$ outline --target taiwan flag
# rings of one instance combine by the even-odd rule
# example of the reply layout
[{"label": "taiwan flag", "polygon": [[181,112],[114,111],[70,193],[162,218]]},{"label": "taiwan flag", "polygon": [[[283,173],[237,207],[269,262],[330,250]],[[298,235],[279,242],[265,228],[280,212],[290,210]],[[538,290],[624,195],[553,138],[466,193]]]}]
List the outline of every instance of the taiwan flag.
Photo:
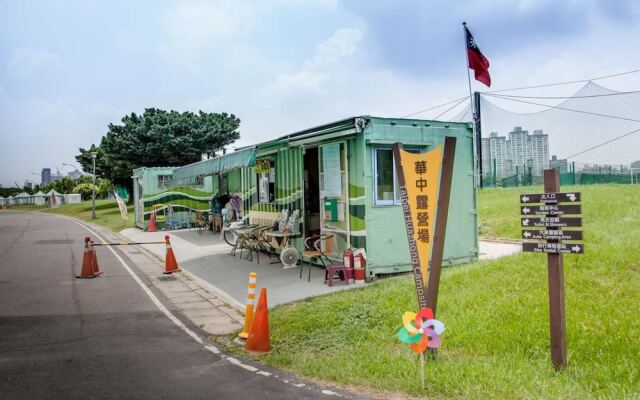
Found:
[{"label": "taiwan flag", "polygon": [[488,69],[490,65],[488,60],[482,53],[466,25],[464,26],[468,61],[468,67],[474,70],[475,79],[483,83],[490,88],[491,85],[491,78]]}]

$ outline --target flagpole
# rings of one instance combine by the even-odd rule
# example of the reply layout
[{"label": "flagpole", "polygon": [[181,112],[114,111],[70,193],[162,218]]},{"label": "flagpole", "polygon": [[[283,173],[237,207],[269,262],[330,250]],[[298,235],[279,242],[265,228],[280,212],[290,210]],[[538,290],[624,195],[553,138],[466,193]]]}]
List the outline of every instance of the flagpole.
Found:
[{"label": "flagpole", "polygon": [[466,22],[463,22],[463,34],[465,42],[465,51],[467,63],[467,67],[468,85],[469,92],[470,110],[472,114],[472,130],[473,134],[472,138],[473,154],[474,176],[474,183],[475,187],[479,187],[478,180],[482,178],[476,175],[476,172],[479,171],[478,164],[478,159],[476,137],[476,124],[477,118],[474,103],[470,76],[469,59],[467,37],[465,29],[466,27]]}]

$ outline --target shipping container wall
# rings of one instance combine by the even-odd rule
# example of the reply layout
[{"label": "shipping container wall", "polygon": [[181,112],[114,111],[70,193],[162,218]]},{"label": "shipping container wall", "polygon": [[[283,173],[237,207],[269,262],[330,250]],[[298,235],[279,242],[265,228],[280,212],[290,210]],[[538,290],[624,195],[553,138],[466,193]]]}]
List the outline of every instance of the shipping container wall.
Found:
[{"label": "shipping container wall", "polygon": [[[393,143],[402,142],[405,147],[423,151],[428,151],[443,144],[446,135],[457,137],[457,143],[443,263],[444,265],[460,263],[476,260],[478,255],[476,197],[473,179],[473,155],[472,130],[468,124],[444,123],[406,120],[396,121],[373,118],[363,134],[366,145],[364,152],[366,166],[364,175],[367,231],[368,274],[391,273],[411,270],[406,232],[399,200],[395,200],[394,190],[376,192],[376,166],[380,163],[386,172],[389,168],[388,152],[376,158],[376,149],[390,150]],[[392,177],[395,183],[395,170]]]}]

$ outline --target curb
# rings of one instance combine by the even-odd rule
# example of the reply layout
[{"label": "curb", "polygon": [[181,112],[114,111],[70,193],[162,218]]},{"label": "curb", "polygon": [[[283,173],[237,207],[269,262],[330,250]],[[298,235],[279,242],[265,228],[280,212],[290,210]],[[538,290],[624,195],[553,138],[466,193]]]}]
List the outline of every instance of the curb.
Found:
[{"label": "curb", "polygon": [[[215,286],[196,276],[181,265],[181,273],[185,275],[188,279],[192,281],[202,289],[218,297],[236,310],[241,312],[241,315],[244,315],[244,306],[239,302],[228,294]],[[162,266],[163,266],[164,260],[154,253],[142,246],[138,247]],[[237,317],[225,312],[226,314],[242,323],[244,322],[243,318],[238,320]],[[119,232],[118,232],[113,233],[126,240],[130,240]]]}]

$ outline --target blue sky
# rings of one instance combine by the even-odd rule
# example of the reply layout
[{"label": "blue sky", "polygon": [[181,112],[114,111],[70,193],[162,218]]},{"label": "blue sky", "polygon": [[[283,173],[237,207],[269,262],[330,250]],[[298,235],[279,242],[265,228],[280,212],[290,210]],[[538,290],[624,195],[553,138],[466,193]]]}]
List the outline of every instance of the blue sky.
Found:
[{"label": "blue sky", "polygon": [[[271,0],[251,1],[5,1],[0,1],[0,183],[5,187],[31,179],[44,167],[69,171],[62,163],[73,163],[78,148],[99,142],[109,122],[118,122],[123,115],[150,107],[169,109],[234,113],[242,119],[240,146],[359,113],[399,117],[464,95],[468,92],[461,23],[465,19],[490,62],[494,89],[585,78],[640,68],[637,45],[640,34],[640,1],[555,1],[545,0],[405,1]],[[637,74],[601,83],[617,90],[638,90],[640,86]]]}]

